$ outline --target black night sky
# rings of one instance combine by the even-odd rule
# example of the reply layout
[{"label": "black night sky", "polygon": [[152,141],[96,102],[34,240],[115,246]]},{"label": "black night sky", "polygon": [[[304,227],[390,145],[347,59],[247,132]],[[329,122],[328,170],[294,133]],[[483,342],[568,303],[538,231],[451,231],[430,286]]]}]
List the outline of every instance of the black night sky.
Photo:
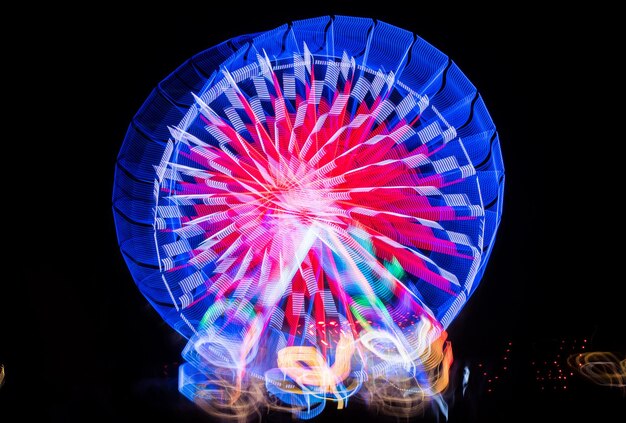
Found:
[{"label": "black night sky", "polygon": [[[93,11],[41,9],[36,22],[28,13],[18,18],[30,23],[9,47],[18,79],[4,81],[13,90],[22,84],[14,110],[23,123],[4,122],[16,131],[5,159],[33,157],[9,174],[4,203],[12,211],[6,243],[18,256],[18,264],[3,276],[1,299],[0,362],[6,366],[6,382],[0,390],[0,421],[8,422],[39,418],[43,421],[76,422],[101,421],[154,421],[173,422],[214,421],[176,392],[176,368],[185,341],[161,320],[136,288],[117,247],[111,204],[115,160],[130,120],[157,83],[194,54],[233,36],[271,29],[290,21],[329,14],[369,16],[416,33],[452,58],[478,88],[499,131],[506,172],[504,211],[496,245],[480,287],[448,331],[455,355],[449,422],[561,421],[565,422],[614,421],[626,410],[625,391],[593,384],[574,373],[566,383],[556,377],[559,369],[569,375],[566,355],[586,351],[612,351],[626,355],[623,240],[610,245],[605,239],[619,239],[624,231],[622,208],[611,197],[620,194],[619,155],[604,145],[624,143],[606,101],[614,74],[593,72],[611,54],[586,46],[579,24],[510,3],[502,10],[439,3],[426,7],[415,2],[412,10],[384,1],[373,10],[358,2],[335,1],[324,4],[293,2],[290,7],[271,2],[257,5],[172,2],[166,9],[156,5],[144,12],[93,6]],[[336,411],[331,403],[316,421],[350,420],[392,422],[404,420],[379,415],[354,401],[346,410]],[[465,365],[471,373],[467,396],[461,398],[458,378]],[[262,415],[265,422],[289,422],[292,417],[274,412]],[[427,414],[409,421],[436,421],[435,415]]]}]

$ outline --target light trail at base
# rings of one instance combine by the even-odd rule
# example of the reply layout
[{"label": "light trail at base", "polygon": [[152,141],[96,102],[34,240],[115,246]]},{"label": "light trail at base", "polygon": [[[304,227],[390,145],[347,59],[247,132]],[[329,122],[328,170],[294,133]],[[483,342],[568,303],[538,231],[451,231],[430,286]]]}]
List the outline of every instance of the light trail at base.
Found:
[{"label": "light trail at base", "polygon": [[[298,418],[306,419],[314,417],[321,413],[328,401],[335,403],[338,409],[344,408],[352,396],[357,395],[370,406],[386,414],[409,417],[422,413],[432,400],[445,390],[449,379],[449,369],[452,362],[452,351],[445,333],[427,323],[420,323],[422,342],[411,354],[405,350],[402,344],[394,343],[393,338],[385,332],[365,331],[357,341],[341,329],[334,351],[334,361],[329,364],[316,347],[310,346],[292,346],[284,348],[275,353],[277,366],[261,374],[225,367],[215,367],[212,353],[205,358],[204,342],[210,343],[210,339],[192,339],[194,348],[187,347],[183,356],[190,362],[181,366],[179,384],[183,393],[202,408],[219,417],[245,420],[251,415],[265,409],[275,409],[292,412]],[[258,358],[262,361],[273,361],[274,354],[266,352]],[[253,358],[249,364],[251,369],[260,368]]]}]

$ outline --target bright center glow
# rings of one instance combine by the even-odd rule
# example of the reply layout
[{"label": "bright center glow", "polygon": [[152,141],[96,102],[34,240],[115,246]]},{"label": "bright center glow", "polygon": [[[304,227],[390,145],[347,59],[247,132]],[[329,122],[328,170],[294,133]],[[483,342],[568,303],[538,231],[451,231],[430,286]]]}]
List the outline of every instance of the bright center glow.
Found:
[{"label": "bright center glow", "polygon": [[313,189],[309,189],[302,187],[295,187],[277,194],[284,212],[290,214],[295,214],[302,218],[315,218],[324,215],[329,215],[329,206],[334,202],[326,198],[320,190]]},{"label": "bright center glow", "polygon": [[336,214],[333,208],[334,200],[327,196],[328,191],[322,188],[316,188],[314,183],[307,182],[311,177],[306,174],[296,174],[288,180],[282,179],[277,186],[275,190],[271,192],[271,206],[276,206],[274,218],[294,218],[303,223],[309,222],[316,219],[328,220],[333,218]]}]

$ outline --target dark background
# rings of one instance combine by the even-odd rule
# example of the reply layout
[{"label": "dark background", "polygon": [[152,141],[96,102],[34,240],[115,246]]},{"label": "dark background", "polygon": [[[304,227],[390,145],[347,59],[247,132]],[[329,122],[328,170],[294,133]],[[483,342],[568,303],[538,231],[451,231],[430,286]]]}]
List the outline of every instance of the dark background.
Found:
[{"label": "dark background", "polygon": [[[190,56],[233,36],[271,29],[289,21],[328,14],[369,16],[415,32],[452,58],[478,88],[499,131],[506,170],[504,214],[493,254],[479,289],[449,330],[455,356],[453,383],[449,393],[450,421],[612,421],[626,410],[623,391],[597,386],[574,374],[566,384],[550,376],[560,369],[567,373],[566,355],[590,350],[626,352],[624,307],[625,297],[621,238],[623,208],[615,203],[623,191],[616,145],[621,143],[619,108],[611,106],[617,74],[609,36],[589,27],[606,28],[605,19],[590,13],[581,21],[525,5],[506,4],[506,9],[413,4],[413,11],[389,1],[371,9],[356,2],[334,1],[324,5],[309,3],[246,5],[173,2],[170,8],[153,7],[139,12],[94,5],[91,11],[55,7],[13,16],[25,23],[8,40],[9,66],[16,76],[6,79],[7,103],[16,113],[5,121],[8,136],[5,163],[9,182],[5,186],[6,204],[11,211],[5,245],[11,252],[6,259],[1,294],[0,362],[6,366],[6,383],[0,390],[0,422],[42,417],[47,421],[213,421],[176,392],[176,367],[185,341],[160,320],[135,287],[117,246],[110,205],[115,159],[131,119],[155,85]],[[354,403],[339,413],[331,403],[317,421],[356,419],[363,421],[397,421],[366,410],[364,405]],[[457,377],[465,365],[472,371],[466,398],[460,398]],[[289,416],[272,413],[266,421],[291,421]],[[427,413],[422,419],[433,422],[437,416]]]}]

